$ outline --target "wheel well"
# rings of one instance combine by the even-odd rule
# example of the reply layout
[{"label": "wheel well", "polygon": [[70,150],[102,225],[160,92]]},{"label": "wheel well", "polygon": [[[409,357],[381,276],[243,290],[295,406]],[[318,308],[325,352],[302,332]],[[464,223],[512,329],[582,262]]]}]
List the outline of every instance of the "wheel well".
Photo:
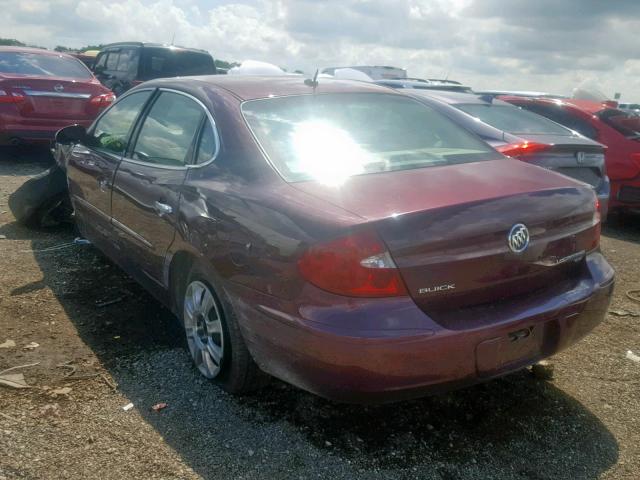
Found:
[{"label": "wheel well", "polygon": [[169,272],[169,284],[171,295],[172,295],[171,304],[175,314],[180,315],[181,306],[180,304],[183,293],[182,291],[186,286],[187,277],[196,258],[190,253],[185,251],[179,251],[174,254],[171,261]]}]

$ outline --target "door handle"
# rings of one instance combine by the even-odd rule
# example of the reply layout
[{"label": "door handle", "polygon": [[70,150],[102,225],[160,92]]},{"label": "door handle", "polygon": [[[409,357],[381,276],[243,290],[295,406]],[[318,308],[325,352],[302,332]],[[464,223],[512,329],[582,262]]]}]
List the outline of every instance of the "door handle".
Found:
[{"label": "door handle", "polygon": [[103,178],[102,178],[98,180],[98,184],[99,188],[102,192],[106,192],[108,189],[108,180]]},{"label": "door handle", "polygon": [[164,215],[168,215],[172,213],[173,212],[173,208],[169,205],[156,201],[154,203],[154,208],[157,214],[161,216]]}]

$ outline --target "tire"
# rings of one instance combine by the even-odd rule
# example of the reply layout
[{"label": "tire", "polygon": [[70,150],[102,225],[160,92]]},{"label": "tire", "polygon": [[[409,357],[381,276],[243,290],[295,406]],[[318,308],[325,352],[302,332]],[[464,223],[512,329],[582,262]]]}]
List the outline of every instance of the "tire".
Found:
[{"label": "tire", "polygon": [[17,221],[22,224],[32,228],[46,228],[55,227],[70,220],[72,211],[69,199],[65,172],[57,165],[28,180],[9,196],[8,205]]},{"label": "tire", "polygon": [[245,394],[263,387],[268,383],[269,377],[259,369],[253,360],[246,346],[235,317],[231,304],[212,287],[212,283],[196,264],[187,276],[187,280],[178,293],[182,324],[184,329],[188,350],[195,365],[203,376],[211,380],[226,391],[233,394]]},{"label": "tire", "polygon": [[38,208],[29,223],[32,227],[40,229],[56,228],[64,224],[71,223],[72,219],[73,209],[67,192],[63,192],[46,200],[40,208]]}]

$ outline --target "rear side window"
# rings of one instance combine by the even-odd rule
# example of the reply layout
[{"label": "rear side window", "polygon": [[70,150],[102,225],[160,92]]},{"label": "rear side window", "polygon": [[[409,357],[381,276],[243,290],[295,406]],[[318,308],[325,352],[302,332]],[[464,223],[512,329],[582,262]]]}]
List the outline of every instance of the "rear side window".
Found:
[{"label": "rear side window", "polygon": [[151,94],[151,91],[143,91],[131,94],[121,99],[102,116],[95,125],[93,132],[93,147],[97,149],[120,155],[125,151],[128,137],[134,122]]},{"label": "rear side window", "polygon": [[211,74],[215,73],[215,66],[212,58],[209,54],[178,49],[145,47],[143,50],[143,78],[147,79],[178,76],[187,76]]},{"label": "rear side window", "polygon": [[522,105],[522,108],[548,118],[570,129],[575,131],[588,138],[597,139],[598,135],[597,129],[588,122],[574,115],[567,111],[560,105],[542,105],[534,103]]},{"label": "rear side window", "polygon": [[291,182],[313,180],[331,184],[340,183],[350,176],[503,158],[482,141],[431,108],[403,95],[362,93],[342,94],[304,95],[247,101],[241,106],[245,119],[274,166],[286,180]]},{"label": "rear side window", "polygon": [[463,111],[500,130],[516,134],[550,134],[566,136],[571,136],[572,132],[542,116],[536,114],[516,107],[506,105],[486,104],[457,104],[456,107]]},{"label": "rear side window", "polygon": [[0,73],[14,74],[26,76],[55,77],[63,77],[81,79],[89,79],[93,76],[83,63],[76,59],[62,56],[46,54],[17,52],[0,52]]},{"label": "rear side window", "polygon": [[605,123],[626,137],[632,139],[640,139],[640,117],[615,109],[608,109],[598,113],[598,117]]},{"label": "rear side window", "polygon": [[213,126],[212,125],[208,118],[207,118],[200,135],[198,150],[195,163],[199,164],[204,163],[212,159],[216,153],[217,149],[217,141]]},{"label": "rear side window", "polygon": [[106,64],[106,70],[114,71],[117,70],[118,61],[120,56],[120,52],[111,51],[113,52],[109,52]]},{"label": "rear side window", "polygon": [[132,155],[133,159],[163,166],[183,166],[188,162],[194,143],[195,138],[204,113],[202,107],[186,96],[169,92],[162,92],[155,101],[143,123]]},{"label": "rear side window", "polygon": [[101,52],[98,56],[94,69],[99,67],[101,68],[105,68],[108,55],[108,53],[106,52]]}]

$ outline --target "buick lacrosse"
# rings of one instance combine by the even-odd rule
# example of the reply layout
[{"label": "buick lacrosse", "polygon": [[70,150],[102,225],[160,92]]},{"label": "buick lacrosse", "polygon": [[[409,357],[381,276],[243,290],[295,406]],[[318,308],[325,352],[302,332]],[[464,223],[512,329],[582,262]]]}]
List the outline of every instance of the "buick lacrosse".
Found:
[{"label": "buick lacrosse", "polygon": [[74,125],[58,132],[57,143],[70,146],[64,160],[76,222],[83,235],[175,312],[184,327],[188,348],[198,371],[232,393],[254,390],[272,376],[327,398],[352,402],[391,401],[480,382],[520,369],[575,343],[602,321],[609,304],[615,274],[599,250],[600,224],[596,194],[588,184],[502,155],[428,106],[387,88],[367,83],[322,79],[318,82],[297,77],[210,76],[153,80],[130,90],[100,116],[88,130]]}]

